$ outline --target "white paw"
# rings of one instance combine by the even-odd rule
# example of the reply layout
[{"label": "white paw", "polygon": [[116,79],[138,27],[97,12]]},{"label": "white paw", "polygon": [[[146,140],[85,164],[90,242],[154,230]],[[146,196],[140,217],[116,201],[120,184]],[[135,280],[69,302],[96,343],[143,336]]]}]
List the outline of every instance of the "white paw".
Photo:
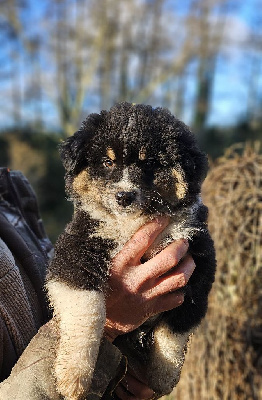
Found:
[{"label": "white paw", "polygon": [[89,390],[91,383],[93,374],[93,370],[88,364],[86,359],[86,363],[75,354],[73,361],[71,356],[69,360],[68,355],[64,355],[60,354],[57,358],[55,368],[56,377],[57,381],[57,386],[58,392],[64,396],[66,400],[77,400],[81,399],[86,396]]}]

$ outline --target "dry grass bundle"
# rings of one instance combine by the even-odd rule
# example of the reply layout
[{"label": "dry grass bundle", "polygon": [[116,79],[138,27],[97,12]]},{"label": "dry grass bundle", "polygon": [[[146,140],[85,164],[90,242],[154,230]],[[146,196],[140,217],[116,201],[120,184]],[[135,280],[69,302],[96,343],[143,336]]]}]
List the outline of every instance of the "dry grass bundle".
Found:
[{"label": "dry grass bundle", "polygon": [[210,296],[209,309],[207,317],[195,335],[189,349],[179,385],[171,396],[178,400],[255,400],[262,399],[262,381],[261,377],[262,367],[262,156],[259,152],[259,146],[246,146],[242,149],[236,146],[229,149],[225,155],[212,167],[204,186],[204,201],[209,207],[209,224],[215,244],[217,253],[217,271],[216,280]]}]

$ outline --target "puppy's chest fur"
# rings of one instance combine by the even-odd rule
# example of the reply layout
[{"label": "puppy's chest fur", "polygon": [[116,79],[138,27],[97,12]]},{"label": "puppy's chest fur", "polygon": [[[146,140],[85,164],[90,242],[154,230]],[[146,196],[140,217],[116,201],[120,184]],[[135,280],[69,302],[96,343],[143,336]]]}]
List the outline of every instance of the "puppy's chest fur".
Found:
[{"label": "puppy's chest fur", "polygon": [[[184,207],[180,207],[169,217],[170,219],[168,226],[160,233],[154,243],[146,252],[143,259],[148,259],[152,257],[168,245],[171,241],[183,238],[184,239],[191,240],[196,233],[205,229],[204,225],[199,221],[198,215],[205,206],[203,205],[200,195],[193,205]],[[110,257],[112,258],[122,249],[125,244],[135,233],[138,229],[151,220],[157,217],[159,215],[145,215],[141,214],[133,215],[121,215],[117,216],[108,214],[103,220],[100,220],[94,231],[90,236],[104,239],[113,240],[114,244],[114,248],[110,250]]]}]

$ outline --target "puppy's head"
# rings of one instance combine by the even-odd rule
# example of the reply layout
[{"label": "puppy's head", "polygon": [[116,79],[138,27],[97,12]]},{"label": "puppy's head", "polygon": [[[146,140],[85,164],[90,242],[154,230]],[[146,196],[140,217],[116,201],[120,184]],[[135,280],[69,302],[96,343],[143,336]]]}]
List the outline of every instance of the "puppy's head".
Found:
[{"label": "puppy's head", "polygon": [[108,111],[103,111],[99,114],[91,114],[83,123],[80,129],[75,134],[62,144],[60,150],[62,160],[66,170],[66,189],[75,202],[76,206],[96,215],[108,213],[117,215],[135,213],[154,214],[172,214],[178,207],[191,204],[200,192],[201,184],[207,172],[207,160],[205,155],[199,150],[194,135],[189,131],[188,127],[174,117],[168,110],[144,105],[134,105],[127,103],[119,103]]}]

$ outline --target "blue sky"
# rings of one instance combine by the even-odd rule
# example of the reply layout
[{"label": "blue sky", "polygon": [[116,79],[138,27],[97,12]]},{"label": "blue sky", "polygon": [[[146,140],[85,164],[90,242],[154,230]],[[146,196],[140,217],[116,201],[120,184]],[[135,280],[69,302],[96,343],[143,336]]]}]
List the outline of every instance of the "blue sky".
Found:
[{"label": "blue sky", "polygon": [[[213,99],[211,107],[211,111],[208,122],[212,125],[227,125],[234,124],[238,120],[245,117],[247,109],[246,104],[247,104],[249,89],[249,78],[252,73],[252,60],[247,59],[246,43],[250,37],[251,31],[257,28],[253,24],[260,11],[261,17],[262,0],[252,0],[246,1],[236,0],[237,8],[237,12],[233,10],[228,16],[227,34],[230,42],[230,47],[222,49],[221,55],[218,58],[213,90]],[[30,11],[30,15],[26,14],[24,18],[34,19],[36,23],[31,25],[27,25],[33,32],[38,30],[37,22],[42,13],[45,8],[45,2],[30,0],[31,7]],[[195,93],[195,82],[189,80],[187,84],[188,92],[188,105],[182,118],[189,124],[192,114],[192,99]],[[52,104],[45,101],[42,106],[45,111],[47,118],[45,122],[49,126],[55,127],[58,123],[57,113]],[[0,118],[6,124],[12,124],[12,116],[8,116],[8,96],[5,95],[0,101]],[[18,86],[23,86],[26,79],[26,66],[21,59],[17,66],[18,73],[20,72],[21,78],[16,77]],[[187,2],[175,1],[169,0],[168,5],[171,9],[179,4],[181,15],[186,9]],[[25,119],[30,118],[30,114],[34,114],[36,105],[33,103],[26,107],[23,114]],[[0,87],[3,94],[11,83],[7,80],[0,80]],[[258,93],[262,94],[262,78],[257,80]],[[7,71],[10,67],[11,60],[5,59],[4,66]],[[88,111],[99,111],[96,104],[93,108],[88,104]],[[0,58],[3,58],[3,49],[2,54],[0,49]],[[42,67],[48,69],[48,64]]]}]

